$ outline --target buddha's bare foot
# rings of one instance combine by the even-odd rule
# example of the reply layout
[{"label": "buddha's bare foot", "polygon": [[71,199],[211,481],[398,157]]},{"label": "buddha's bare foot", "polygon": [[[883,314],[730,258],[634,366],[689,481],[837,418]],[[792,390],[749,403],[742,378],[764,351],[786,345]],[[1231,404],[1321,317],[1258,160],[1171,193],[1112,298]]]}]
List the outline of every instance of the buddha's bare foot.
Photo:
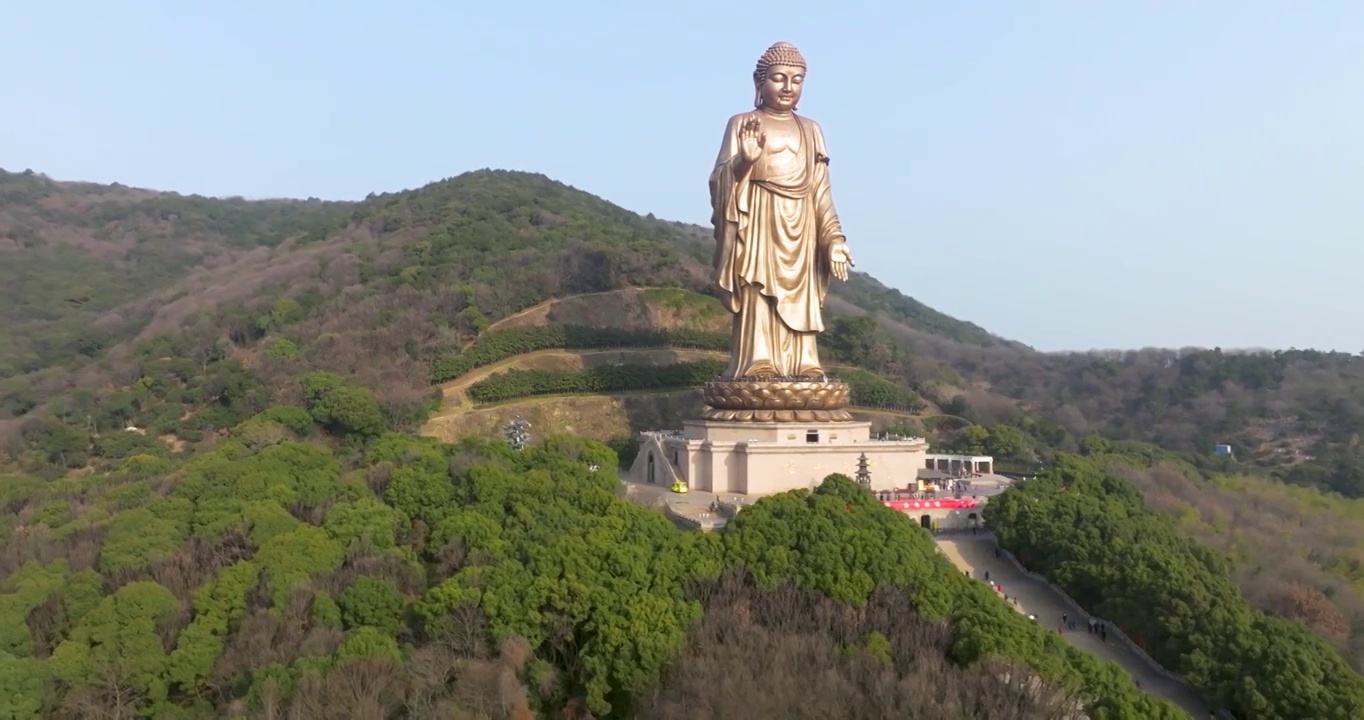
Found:
[{"label": "buddha's bare foot", "polygon": [[814,369],[804,371],[798,376],[800,380],[814,382],[827,380],[827,377],[823,371],[818,369]]},{"label": "buddha's bare foot", "polygon": [[767,364],[753,366],[743,377],[747,379],[764,382],[770,382],[776,380],[779,376],[779,374],[774,366]]}]

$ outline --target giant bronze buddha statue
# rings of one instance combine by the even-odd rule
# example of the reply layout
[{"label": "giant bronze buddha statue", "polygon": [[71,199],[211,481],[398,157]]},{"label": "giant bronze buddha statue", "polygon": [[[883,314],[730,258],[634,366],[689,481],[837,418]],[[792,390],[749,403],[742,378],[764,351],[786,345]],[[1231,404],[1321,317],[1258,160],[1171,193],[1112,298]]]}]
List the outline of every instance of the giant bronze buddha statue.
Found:
[{"label": "giant bronze buddha statue", "polygon": [[715,238],[714,272],[721,303],[733,314],[731,360],[721,380],[707,384],[702,396],[712,409],[706,417],[719,420],[846,420],[847,385],[827,379],[818,355],[815,336],[824,329],[821,311],[832,279],[846,281],[852,259],[833,203],[828,172],[829,158],[822,130],[815,121],[796,114],[808,65],[795,46],[781,41],[771,46],[759,59],[753,74],[756,109],[731,117],[709,182]]}]

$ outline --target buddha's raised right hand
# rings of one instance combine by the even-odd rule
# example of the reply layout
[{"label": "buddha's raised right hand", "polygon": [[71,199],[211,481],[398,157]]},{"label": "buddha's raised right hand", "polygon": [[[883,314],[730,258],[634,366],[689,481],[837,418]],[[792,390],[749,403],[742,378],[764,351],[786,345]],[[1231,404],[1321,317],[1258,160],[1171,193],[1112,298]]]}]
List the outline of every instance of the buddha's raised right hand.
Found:
[{"label": "buddha's raised right hand", "polygon": [[739,130],[740,152],[745,163],[750,164],[754,163],[762,154],[766,139],[766,133],[762,131],[760,118],[750,116],[742,124]]}]

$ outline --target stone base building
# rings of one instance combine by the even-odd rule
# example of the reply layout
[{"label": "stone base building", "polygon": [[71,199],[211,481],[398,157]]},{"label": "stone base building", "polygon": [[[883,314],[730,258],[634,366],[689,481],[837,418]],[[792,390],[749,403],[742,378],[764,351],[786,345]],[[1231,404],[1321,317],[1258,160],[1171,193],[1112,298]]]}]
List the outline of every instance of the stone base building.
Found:
[{"label": "stone base building", "polygon": [[637,482],[668,486],[679,481],[692,490],[759,496],[800,488],[813,489],[829,475],[838,472],[856,478],[860,458],[865,455],[871,490],[905,489],[916,485],[919,470],[927,466],[928,443],[922,438],[873,439],[870,422],[731,422],[712,420],[684,421],[682,432],[651,432],[640,435],[641,449],[628,474]]}]

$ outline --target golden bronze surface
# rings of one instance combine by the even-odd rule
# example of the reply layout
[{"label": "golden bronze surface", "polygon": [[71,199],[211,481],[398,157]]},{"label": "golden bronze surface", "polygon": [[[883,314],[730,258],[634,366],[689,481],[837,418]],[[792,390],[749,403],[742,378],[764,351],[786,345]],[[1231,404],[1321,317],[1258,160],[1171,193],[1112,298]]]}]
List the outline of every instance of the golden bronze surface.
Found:
[{"label": "golden bronze surface", "polygon": [[707,420],[737,422],[844,422],[854,420],[853,416],[846,410],[728,410],[709,408],[702,416]]},{"label": "golden bronze surface", "polygon": [[721,383],[709,383],[702,397],[712,409],[707,419],[800,421],[852,419],[842,408],[847,402],[847,385],[828,381],[817,354],[816,335],[823,330],[822,311],[831,278],[846,282],[853,261],[833,203],[828,172],[829,158],[822,129],[814,120],[796,114],[808,65],[794,45],[779,41],[762,54],[754,69],[755,109],[730,117],[709,183],[715,239],[714,276],[722,304],[733,315],[731,357]]},{"label": "golden bronze surface", "polygon": [[851,416],[845,409],[849,400],[849,386],[843,382],[824,380],[802,381],[718,380],[705,383],[702,389],[702,401],[711,408],[703,417],[713,420],[748,421],[835,421],[852,420]]},{"label": "golden bronze surface", "polygon": [[816,349],[815,336],[824,329],[821,313],[831,279],[846,280],[852,260],[832,199],[828,170],[829,158],[820,124],[796,113],[806,75],[806,62],[796,48],[788,43],[776,43],[761,56],[754,71],[756,109],[730,117],[709,183],[715,239],[714,276],[723,306],[733,314],[731,361],[723,377],[727,379],[774,377],[819,377],[824,374]]}]

